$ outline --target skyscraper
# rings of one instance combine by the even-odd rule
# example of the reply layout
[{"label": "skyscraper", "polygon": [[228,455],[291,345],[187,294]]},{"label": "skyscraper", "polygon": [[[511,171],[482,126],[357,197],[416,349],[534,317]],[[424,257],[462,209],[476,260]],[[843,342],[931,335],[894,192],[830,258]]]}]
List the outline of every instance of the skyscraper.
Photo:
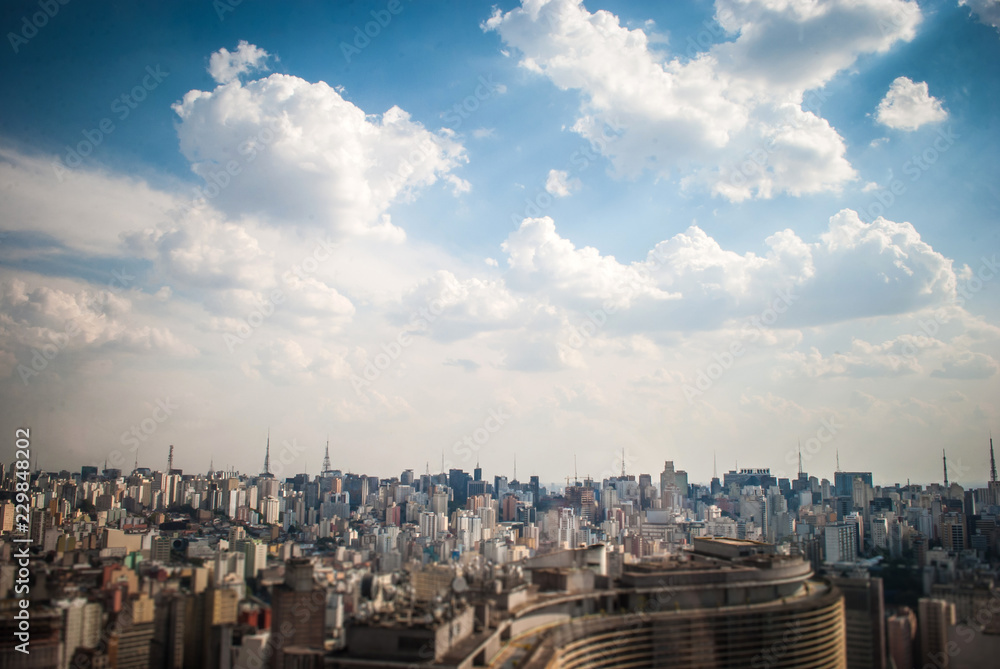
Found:
[{"label": "skyscraper", "polygon": [[313,577],[313,563],[307,558],[294,558],[286,562],[285,583],[274,587],[272,606],[273,621],[271,642],[273,650],[271,658],[271,669],[286,669],[285,653],[289,649],[324,650],[324,615],[326,600],[326,590],[316,584]]},{"label": "skyscraper", "polygon": [[921,645],[921,656],[917,664],[921,666],[928,664],[939,669],[947,669],[951,666],[950,656],[947,650],[948,640],[948,628],[955,624],[955,612],[954,605],[943,600],[930,598],[920,598],[918,602],[919,616],[918,620]]},{"label": "skyscraper", "polygon": [[831,563],[853,561],[857,555],[857,545],[856,541],[857,533],[856,524],[851,522],[839,522],[826,525],[824,532],[825,542],[825,561]]},{"label": "skyscraper", "polygon": [[835,578],[831,580],[844,595],[847,662],[849,669],[885,669],[886,640],[884,614],[883,582],[881,578],[869,578],[866,573],[860,576],[845,578]]}]

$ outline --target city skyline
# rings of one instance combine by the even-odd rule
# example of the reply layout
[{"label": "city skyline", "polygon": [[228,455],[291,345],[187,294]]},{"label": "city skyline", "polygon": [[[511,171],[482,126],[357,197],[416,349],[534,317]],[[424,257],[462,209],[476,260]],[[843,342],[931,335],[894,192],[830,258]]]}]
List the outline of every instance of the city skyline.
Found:
[{"label": "city skyline", "polygon": [[[766,467],[794,479],[800,442],[807,472],[872,471],[882,483],[940,482],[945,449],[952,481],[976,487],[989,479],[988,438],[1000,425],[999,201],[995,157],[1000,145],[1000,33],[994,4],[962,1],[838,0],[806,6],[757,0],[674,3],[564,0],[440,3],[388,0],[324,6],[218,1],[135,9],[128,5],[4,3],[0,75],[6,99],[0,138],[0,429],[30,426],[40,467],[78,470],[120,453],[126,468],[165,462],[169,444],[185,472],[229,465],[254,475],[265,434],[295,451],[288,473],[319,472],[326,442],[338,469],[390,476],[398,463],[513,472],[513,465],[556,483],[573,470],[598,478],[626,470],[655,472],[666,459],[706,482],[713,468]],[[0,459],[11,462],[15,448],[4,442]]]},{"label": "city skyline", "polygon": [[[325,446],[320,466],[293,471],[292,467],[306,454],[296,445],[276,442],[276,458],[271,460],[269,432],[264,446],[263,467],[242,469],[231,462],[217,462],[210,456],[210,465],[206,471],[185,469],[181,460],[174,462],[174,445],[168,447],[168,466],[164,468],[135,458],[130,469],[121,451],[112,451],[104,463],[95,462],[84,466],[96,468],[98,472],[105,470],[118,470],[125,474],[138,470],[157,472],[178,471],[197,476],[230,473],[251,479],[266,474],[284,480],[304,475],[311,479],[326,475],[374,476],[381,480],[399,480],[399,475],[373,469],[354,471],[337,466],[336,454],[331,458],[329,442]],[[568,473],[556,479],[546,480],[529,469],[527,478],[516,476],[516,453],[510,470],[484,468],[479,461],[468,469],[443,457],[431,467],[432,460],[426,460],[424,469],[403,465],[400,472],[411,472],[418,477],[425,474],[435,477],[457,470],[470,475],[474,472],[482,472],[486,482],[496,477],[523,483],[529,478],[538,478],[541,485],[557,490],[569,485],[579,485],[590,479],[594,484],[624,476],[636,481],[640,475],[657,475],[658,467],[644,468],[630,463],[628,453],[623,451],[616,463],[620,470],[604,469],[599,476],[579,469],[579,464],[575,462],[572,476]],[[986,451],[986,470],[972,468],[962,462],[953,460],[948,464],[946,451],[941,456],[941,480],[918,481],[905,477],[901,479],[870,472],[875,485],[894,486],[904,485],[931,486],[946,483],[957,484],[966,489],[986,488],[991,480],[996,480],[996,468],[993,444],[990,437]],[[690,484],[709,487],[713,479],[723,480],[724,475],[762,470],[777,480],[793,481],[801,474],[820,480],[833,481],[824,468],[811,471],[805,465],[810,455],[796,449],[796,456],[801,458],[795,471],[766,466],[756,467],[734,461],[733,467],[713,465],[712,475],[703,479],[684,471]],[[869,472],[864,466],[841,467],[837,452],[833,473]],[[32,463],[37,471],[54,472],[58,471]],[[671,466],[683,465],[681,461],[667,460]],[[983,473],[982,481],[973,477]],[[290,452],[295,459],[285,458]]]}]

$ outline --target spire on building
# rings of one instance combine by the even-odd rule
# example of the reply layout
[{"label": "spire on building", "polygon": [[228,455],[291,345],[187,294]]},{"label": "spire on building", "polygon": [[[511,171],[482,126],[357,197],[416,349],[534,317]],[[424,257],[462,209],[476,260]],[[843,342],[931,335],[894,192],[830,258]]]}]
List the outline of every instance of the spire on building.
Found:
[{"label": "spire on building", "polygon": [[943,466],[944,480],[944,487],[947,489],[949,486],[948,476],[947,469],[947,463],[945,450],[943,448],[942,453]]},{"label": "spire on building", "polygon": [[841,470],[839,459],[839,447],[836,451],[836,472],[840,472]]},{"label": "spire on building", "polygon": [[995,483],[997,482],[997,472],[992,440],[992,436],[990,433],[990,452],[991,474],[991,481]]},{"label": "spire on building", "polygon": [[263,466],[263,470],[261,474],[262,477],[274,477],[270,470],[269,463],[269,429],[268,427],[265,457]]},{"label": "spire on building", "polygon": [[798,442],[798,472],[800,479],[804,471],[803,470],[802,458],[801,447],[801,439]]},{"label": "spire on building", "polygon": [[168,475],[173,469],[173,453],[174,447],[170,444],[168,454]]},{"label": "spire on building", "polygon": [[135,473],[138,469],[138,446],[136,450],[135,459],[133,473]]}]

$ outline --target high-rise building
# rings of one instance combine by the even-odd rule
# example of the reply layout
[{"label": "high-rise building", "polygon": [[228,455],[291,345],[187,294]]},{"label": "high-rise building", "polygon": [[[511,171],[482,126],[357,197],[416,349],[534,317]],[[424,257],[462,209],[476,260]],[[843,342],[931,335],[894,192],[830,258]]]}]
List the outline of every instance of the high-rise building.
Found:
[{"label": "high-rise building", "polygon": [[100,641],[103,615],[103,607],[98,602],[89,602],[85,599],[80,598],[73,600],[67,600],[54,602],[55,608],[63,613],[63,635],[64,657],[67,663],[63,666],[68,669],[74,652],[77,648],[92,649],[96,647]]},{"label": "high-rise building", "polygon": [[871,530],[872,534],[871,539],[874,547],[881,550],[889,550],[889,521],[884,515],[880,514],[871,520]]},{"label": "high-rise building", "polygon": [[436,490],[431,497],[430,504],[430,510],[434,513],[443,515],[447,515],[448,511],[448,506],[449,496],[447,491],[443,490]]},{"label": "high-rise building", "polygon": [[863,576],[831,579],[833,583],[844,595],[846,642],[847,652],[847,666],[851,669],[885,669],[886,640],[885,636],[883,583],[881,578],[869,578],[865,573]]},{"label": "high-rise building", "polygon": [[267,524],[273,525],[278,523],[280,515],[280,502],[276,497],[268,496],[263,499],[261,503],[261,509],[263,522]]},{"label": "high-rise building", "polygon": [[171,554],[172,540],[170,537],[159,535],[161,536],[154,536],[151,541],[151,549],[150,559],[157,562],[166,563],[170,561]]},{"label": "high-rise building", "polygon": [[326,605],[326,590],[315,583],[312,562],[307,558],[294,558],[286,562],[285,583],[274,587],[272,602],[272,643],[271,669],[286,669],[285,655],[287,650],[323,651],[324,647],[324,616]]},{"label": "high-rise building", "polygon": [[896,669],[914,668],[916,656],[919,652],[917,618],[913,611],[907,607],[903,607],[888,617],[886,623],[888,656]]},{"label": "high-rise building", "polygon": [[0,502],[0,534],[5,533],[9,533],[13,531],[15,518],[15,504],[9,501]]},{"label": "high-rise building", "polygon": [[918,602],[918,618],[921,652],[917,665],[922,667],[926,665],[932,666],[938,669],[948,669],[951,664],[947,646],[949,641],[948,634],[949,627],[955,625],[955,610],[954,605],[944,600],[929,598],[920,598]]},{"label": "high-rise building", "polygon": [[854,490],[854,482],[855,478],[860,478],[862,483],[866,484],[869,488],[873,487],[873,480],[871,472],[850,472],[836,471],[834,481],[835,495],[841,497],[852,497]]},{"label": "high-rise building", "polygon": [[[602,614],[572,619],[552,631],[525,665],[556,667],[630,666],[647,668],[764,667],[771,669],[846,669],[843,597],[835,587],[812,579],[812,569],[802,558],[767,554],[768,547],[757,542],[694,538],[694,549],[684,561],[672,560],[625,565],[614,586],[617,597],[610,600],[592,588],[577,592],[568,586],[557,599],[563,607],[567,599],[574,599],[577,610],[602,610]],[[558,554],[528,560],[524,568],[545,571],[546,580],[579,578],[580,564],[588,564],[588,549],[563,552],[562,569],[556,564]],[[545,613],[557,611],[540,606],[535,609],[550,626]]]},{"label": "high-rise building", "polygon": [[660,476],[660,491],[662,496],[664,490],[665,490],[669,487],[676,487],[676,474],[673,461],[665,461],[664,469]]},{"label": "high-rise building", "polygon": [[488,493],[488,484],[486,481],[478,480],[473,480],[468,482],[467,486],[466,505],[470,497],[480,496]]},{"label": "high-rise building", "polygon": [[941,520],[941,537],[942,545],[946,550],[953,551],[961,551],[968,547],[966,524],[966,516],[960,513],[954,512],[943,513]]},{"label": "high-rise building", "polygon": [[244,564],[246,578],[256,578],[261,570],[266,569],[267,559],[267,545],[258,540],[241,539],[235,542],[232,548],[236,551],[243,553],[245,559]]},{"label": "high-rise building", "polygon": [[570,548],[576,548],[576,539],[578,527],[577,518],[572,508],[565,507],[559,510],[557,534],[557,541],[560,546],[564,546]]},{"label": "high-rise building", "polygon": [[449,472],[449,487],[453,490],[454,500],[457,504],[464,506],[465,504],[470,476],[462,470],[452,468]]},{"label": "high-rise building", "polygon": [[737,471],[733,470],[724,474],[723,487],[728,490],[735,484],[738,489],[748,486],[758,486],[766,490],[768,488],[772,486],[777,486],[777,478],[772,475],[769,468],[745,468]]},{"label": "high-rise building", "polygon": [[825,561],[829,563],[846,562],[855,561],[857,554],[857,545],[856,541],[857,533],[856,524],[849,522],[839,522],[826,525],[824,529],[825,545]]},{"label": "high-rise building", "polygon": [[30,638],[29,653],[25,655],[14,648],[21,643],[15,633],[23,630],[14,615],[15,600],[10,600],[0,616],[0,667],[35,669],[57,669],[61,666],[63,623],[63,612],[52,608],[40,606],[37,602],[33,602],[30,611]]},{"label": "high-rise building", "polygon": [[421,536],[427,537],[432,540],[437,538],[439,531],[441,531],[439,520],[442,517],[438,514],[430,511],[420,512],[419,526]]}]

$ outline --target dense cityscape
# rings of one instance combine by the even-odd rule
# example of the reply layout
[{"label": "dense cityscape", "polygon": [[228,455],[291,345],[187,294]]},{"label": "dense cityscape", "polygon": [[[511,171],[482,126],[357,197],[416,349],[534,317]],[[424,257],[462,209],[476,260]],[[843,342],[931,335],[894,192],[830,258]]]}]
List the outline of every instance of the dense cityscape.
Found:
[{"label": "dense cityscape", "polygon": [[0,16],[0,669],[1000,669],[1000,487],[993,436],[1000,423],[1000,0],[175,0],[170,2],[3,0]]},{"label": "dense cityscape", "polygon": [[625,472],[599,480],[569,478],[565,487],[547,490],[534,475],[523,481],[456,469],[435,473],[406,470],[390,478],[342,472],[332,466],[328,444],[319,474],[278,478],[271,472],[269,439],[258,475],[218,470],[194,475],[173,467],[173,445],[165,470],[83,467],[80,472],[36,470],[23,458],[2,469],[2,533],[0,667],[207,667],[513,667],[655,666],[667,657],[673,666],[834,667],[986,667],[1000,648],[1000,490],[991,442],[988,487],[969,489],[947,479],[926,485],[877,484],[869,471],[835,471],[831,479],[800,471],[795,479],[775,478],[768,468],[740,468],[698,485],[670,460],[659,475]]}]

